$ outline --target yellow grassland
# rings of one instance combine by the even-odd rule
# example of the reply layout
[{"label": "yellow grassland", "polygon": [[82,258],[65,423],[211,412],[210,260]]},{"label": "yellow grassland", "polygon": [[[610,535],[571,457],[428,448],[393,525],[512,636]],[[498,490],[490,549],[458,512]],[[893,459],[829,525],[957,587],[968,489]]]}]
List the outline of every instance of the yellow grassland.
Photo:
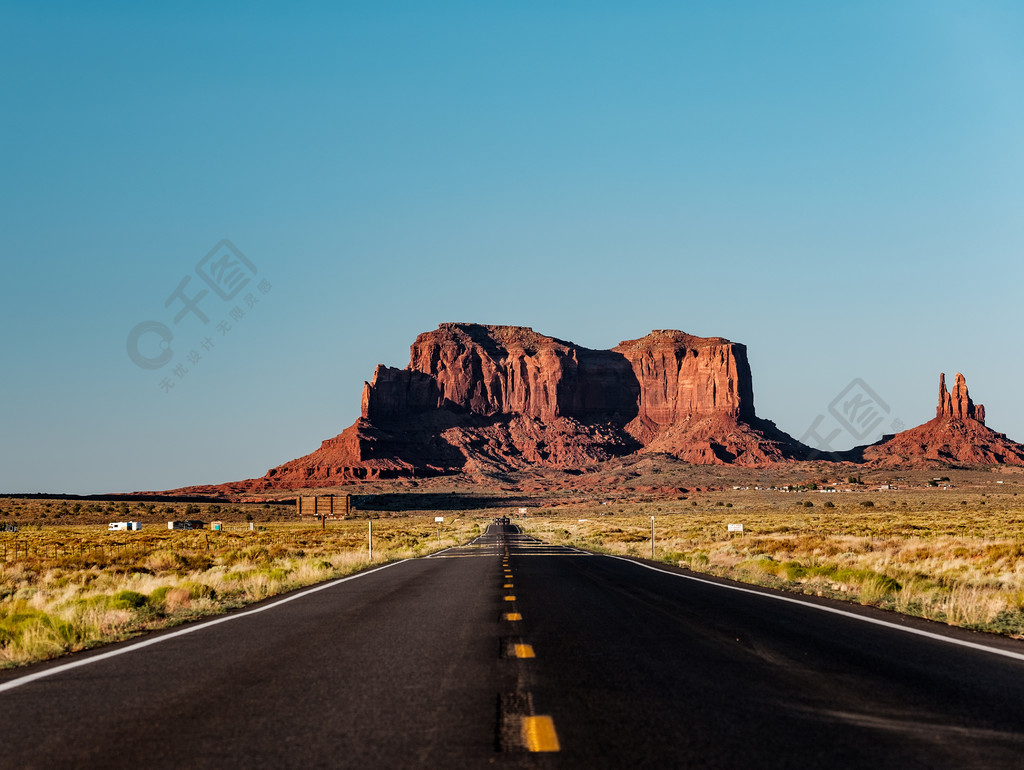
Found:
[{"label": "yellow grassland", "polygon": [[224,611],[288,591],[355,572],[369,566],[430,553],[478,533],[471,523],[443,529],[438,543],[438,529],[423,517],[373,520],[373,559],[369,556],[367,520],[329,522],[325,530],[313,523],[265,524],[251,531],[246,523],[229,524],[224,531],[171,531],[154,526],[138,532],[108,532],[103,525],[22,528],[18,533],[0,532],[0,667],[28,663]]},{"label": "yellow grassland", "polygon": [[[931,493],[865,492],[851,495],[803,493],[753,492],[694,495],[690,499],[630,504],[620,501],[559,507],[557,516],[541,515],[528,519],[527,531],[546,540],[612,553],[651,558],[651,520],[654,516],[654,559],[694,571],[797,592],[842,599],[975,629],[1024,638],[1024,503],[1015,496],[968,493],[951,490],[941,495]],[[743,524],[743,533],[729,532],[728,524]]]}]

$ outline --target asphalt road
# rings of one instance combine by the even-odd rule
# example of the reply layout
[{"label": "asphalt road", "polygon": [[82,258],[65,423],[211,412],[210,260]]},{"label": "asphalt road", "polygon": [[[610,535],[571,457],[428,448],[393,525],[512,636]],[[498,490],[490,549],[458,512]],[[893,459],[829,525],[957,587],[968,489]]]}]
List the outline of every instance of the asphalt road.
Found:
[{"label": "asphalt road", "polygon": [[546,545],[516,533],[514,527],[493,527],[474,544],[262,603],[250,611],[0,675],[0,764],[4,767],[515,767],[1024,767],[1024,645],[836,603],[788,597],[655,566]]}]

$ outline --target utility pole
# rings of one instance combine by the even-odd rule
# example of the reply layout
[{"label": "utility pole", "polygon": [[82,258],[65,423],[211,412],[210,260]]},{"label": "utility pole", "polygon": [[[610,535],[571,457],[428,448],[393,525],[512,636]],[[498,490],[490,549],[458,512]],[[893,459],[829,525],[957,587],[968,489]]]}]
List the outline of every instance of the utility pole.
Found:
[{"label": "utility pole", "polygon": [[654,560],[655,558],[655,518],[653,515],[651,518],[651,559]]},{"label": "utility pole", "polygon": [[373,558],[372,541],[372,518],[368,522],[368,547],[369,559],[371,562]]}]

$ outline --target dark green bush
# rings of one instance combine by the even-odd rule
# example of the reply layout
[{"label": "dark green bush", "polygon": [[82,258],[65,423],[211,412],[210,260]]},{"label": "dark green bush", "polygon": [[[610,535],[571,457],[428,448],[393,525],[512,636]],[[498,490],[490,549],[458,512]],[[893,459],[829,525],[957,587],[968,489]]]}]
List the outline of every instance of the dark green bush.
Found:
[{"label": "dark green bush", "polygon": [[148,604],[149,598],[144,594],[129,590],[123,590],[114,595],[111,604],[112,607],[118,609],[138,609]]}]

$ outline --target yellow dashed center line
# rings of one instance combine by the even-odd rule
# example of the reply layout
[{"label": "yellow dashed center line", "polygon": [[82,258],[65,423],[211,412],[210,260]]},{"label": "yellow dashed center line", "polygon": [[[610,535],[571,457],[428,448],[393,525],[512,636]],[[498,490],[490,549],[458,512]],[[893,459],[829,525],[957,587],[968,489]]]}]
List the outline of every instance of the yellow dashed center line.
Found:
[{"label": "yellow dashed center line", "polygon": [[536,658],[535,653],[531,644],[517,643],[513,645],[513,653],[516,658]]},{"label": "yellow dashed center line", "polygon": [[[537,715],[521,717],[521,738],[523,746],[530,752],[560,752],[560,745],[552,716],[547,715]],[[511,648],[512,656],[518,659],[532,659],[537,656],[531,644],[521,643],[512,643]],[[514,589],[513,574],[509,565],[509,560],[507,552],[502,560],[502,567],[505,579],[503,589]],[[523,620],[519,612],[510,612],[502,615],[504,621],[515,622]],[[517,597],[513,594],[507,594],[502,599],[507,602],[515,602]]]},{"label": "yellow dashed center line", "polygon": [[552,717],[544,715],[523,717],[522,733],[523,743],[530,752],[556,752],[560,750],[560,746]]}]

